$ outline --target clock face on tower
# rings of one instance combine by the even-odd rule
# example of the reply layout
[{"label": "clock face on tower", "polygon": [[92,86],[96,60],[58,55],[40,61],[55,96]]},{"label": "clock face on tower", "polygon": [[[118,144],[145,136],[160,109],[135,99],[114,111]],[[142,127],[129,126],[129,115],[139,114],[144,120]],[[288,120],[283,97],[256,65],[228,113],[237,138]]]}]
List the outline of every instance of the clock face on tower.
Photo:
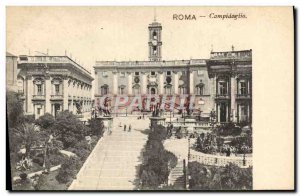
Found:
[{"label": "clock face on tower", "polygon": [[152,42],[153,46],[157,46],[157,40],[152,40]]}]

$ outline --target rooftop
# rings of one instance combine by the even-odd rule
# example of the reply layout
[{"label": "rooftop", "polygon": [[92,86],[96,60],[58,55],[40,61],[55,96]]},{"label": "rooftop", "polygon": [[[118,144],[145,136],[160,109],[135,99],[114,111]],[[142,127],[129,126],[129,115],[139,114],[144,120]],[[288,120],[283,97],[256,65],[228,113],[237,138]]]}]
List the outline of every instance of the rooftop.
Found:
[{"label": "rooftop", "polygon": [[204,65],[206,64],[206,60],[204,59],[193,59],[189,60],[181,60],[161,61],[96,61],[95,66],[96,67],[103,67],[107,66],[108,67],[120,67],[118,66],[125,67],[123,66],[130,67],[150,66],[152,67],[166,67],[170,66],[171,67],[193,65]]},{"label": "rooftop", "polygon": [[6,52],[6,56],[13,57],[18,57],[8,52]]},{"label": "rooftop", "polygon": [[231,50],[233,51],[217,52],[211,52],[210,54],[210,58],[211,60],[218,59],[218,60],[221,59],[251,59],[252,57],[252,49],[248,50],[243,50],[237,51]]},{"label": "rooftop", "polygon": [[26,63],[58,63],[56,64],[63,63],[69,63],[71,64],[85,73],[89,75],[92,73],[90,72],[73,60],[70,57],[66,56],[34,56],[20,55],[19,58],[19,64]]}]

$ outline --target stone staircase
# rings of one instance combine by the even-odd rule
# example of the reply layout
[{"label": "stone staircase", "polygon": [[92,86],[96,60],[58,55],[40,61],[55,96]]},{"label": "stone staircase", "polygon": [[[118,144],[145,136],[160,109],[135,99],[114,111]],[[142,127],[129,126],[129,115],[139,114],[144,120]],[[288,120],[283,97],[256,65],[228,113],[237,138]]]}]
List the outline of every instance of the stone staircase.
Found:
[{"label": "stone staircase", "polygon": [[172,185],[177,189],[185,189],[185,178],[183,170],[184,168],[183,164],[183,160],[178,160],[177,164],[171,171],[169,175],[168,184],[172,186]]}]

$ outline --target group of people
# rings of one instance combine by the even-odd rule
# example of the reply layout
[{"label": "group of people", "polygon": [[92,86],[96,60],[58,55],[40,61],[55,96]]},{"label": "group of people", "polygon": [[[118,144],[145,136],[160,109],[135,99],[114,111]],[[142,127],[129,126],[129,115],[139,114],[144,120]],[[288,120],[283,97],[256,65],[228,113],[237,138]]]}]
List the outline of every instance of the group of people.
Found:
[{"label": "group of people", "polygon": [[[123,127],[124,127],[124,131],[125,133],[127,129],[127,125],[125,123]],[[128,127],[128,132],[130,132],[132,128],[130,123]],[[122,127],[122,125],[120,121],[119,127]]]},{"label": "group of people", "polygon": [[144,112],[142,116],[138,116],[137,119],[144,119]]}]

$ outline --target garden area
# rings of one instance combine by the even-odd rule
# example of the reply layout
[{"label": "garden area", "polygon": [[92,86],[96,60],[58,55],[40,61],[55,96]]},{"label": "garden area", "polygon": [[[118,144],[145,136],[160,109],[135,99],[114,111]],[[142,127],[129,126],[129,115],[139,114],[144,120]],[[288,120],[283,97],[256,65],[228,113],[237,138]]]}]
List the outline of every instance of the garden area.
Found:
[{"label": "garden area", "polygon": [[23,107],[22,102],[19,98],[17,93],[11,92],[7,92],[7,120],[9,140],[10,164],[12,183],[12,190],[66,190],[73,180],[88,156],[100,138],[103,134],[103,123],[97,119],[91,119],[88,126],[84,125],[75,115],[68,111],[60,112],[55,119],[51,114],[46,114],[35,120],[33,116],[25,116],[23,113]]},{"label": "garden area", "polygon": [[192,190],[252,190],[253,185],[252,178],[252,168],[248,168],[244,169],[240,168],[236,165],[231,163],[223,167],[209,166],[201,164],[197,162],[192,162],[188,164],[189,174],[189,189]]},{"label": "garden area", "polygon": [[143,159],[139,172],[140,185],[139,189],[144,190],[154,190],[163,189],[163,185],[166,186],[169,174],[171,169],[175,167],[177,163],[177,159],[175,155],[170,152],[165,150],[163,145],[163,141],[168,138],[168,129],[160,125],[159,125],[154,128],[154,131],[150,132],[148,136],[148,140],[145,147],[142,155]]},{"label": "garden area", "polygon": [[196,136],[197,139],[193,148],[197,151],[202,152],[208,154],[216,154],[228,156],[234,155],[245,154],[252,154],[252,128],[249,126],[244,126],[243,128],[233,123],[227,123],[229,124],[220,125],[213,128],[211,133],[202,133]]}]

